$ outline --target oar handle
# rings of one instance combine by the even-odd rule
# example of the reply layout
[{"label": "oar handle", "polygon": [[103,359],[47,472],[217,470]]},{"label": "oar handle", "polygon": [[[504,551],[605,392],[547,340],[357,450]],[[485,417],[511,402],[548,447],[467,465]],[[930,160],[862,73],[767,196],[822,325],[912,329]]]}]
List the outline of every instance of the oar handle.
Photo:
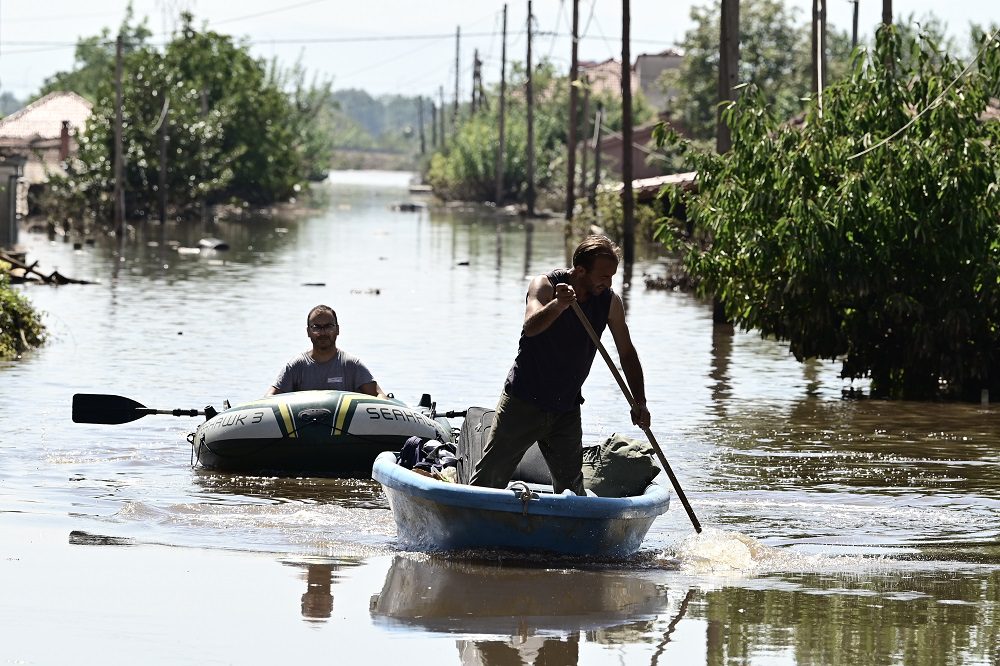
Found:
[{"label": "oar handle", "polygon": [[[636,403],[629,388],[621,374],[597,335],[590,322],[577,302],[573,301],[571,306],[582,324],[604,359],[628,402],[631,409],[635,409]],[[661,448],[648,427],[641,427],[648,440],[653,447],[661,464],[676,492],[696,532],[701,533],[702,527],[669,464]]]},{"label": "oar handle", "polygon": [[163,410],[148,408],[143,409],[137,409],[136,412],[142,412],[146,414],[154,414],[180,416],[198,416],[206,414],[205,410],[189,409],[181,409]]}]

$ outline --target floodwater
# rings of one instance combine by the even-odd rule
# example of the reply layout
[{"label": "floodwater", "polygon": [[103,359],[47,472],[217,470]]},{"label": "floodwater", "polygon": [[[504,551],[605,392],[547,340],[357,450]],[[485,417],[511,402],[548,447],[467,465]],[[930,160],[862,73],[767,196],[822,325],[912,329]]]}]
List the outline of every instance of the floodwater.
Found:
[{"label": "floodwater", "polygon": [[[632,336],[643,361],[654,431],[705,530],[697,537],[679,502],[655,522],[642,550],[628,561],[600,563],[490,554],[433,557],[400,549],[389,508],[377,484],[364,480],[261,478],[210,473],[193,468],[187,437],[197,420],[160,414],[117,426],[73,424],[69,409],[75,392],[120,394],[159,409],[217,407],[260,397],[286,359],[307,347],[305,313],[318,302],[333,305],[340,314],[342,347],[366,360],[383,387],[411,405],[428,392],[441,410],[494,405],[516,347],[527,277],[565,264],[561,226],[458,208],[397,211],[392,204],[408,201],[407,174],[335,173],[323,188],[329,205],[307,213],[214,224],[139,228],[120,256],[101,241],[75,250],[72,242],[24,232],[21,242],[41,268],[98,284],[21,288],[44,313],[52,338],[44,348],[0,369],[0,664],[206,664],[341,663],[503,666],[525,664],[1000,664],[1000,425],[991,405],[890,402],[844,397],[845,385],[833,363],[799,365],[779,343],[712,325],[710,305],[689,295],[646,289],[642,277],[665,270],[656,248],[643,248],[628,286],[619,274],[615,287],[625,296]],[[598,356],[584,392],[585,443],[594,443],[616,431],[639,439],[616,383]],[[224,239],[232,249],[215,252],[182,251],[207,235]]]}]

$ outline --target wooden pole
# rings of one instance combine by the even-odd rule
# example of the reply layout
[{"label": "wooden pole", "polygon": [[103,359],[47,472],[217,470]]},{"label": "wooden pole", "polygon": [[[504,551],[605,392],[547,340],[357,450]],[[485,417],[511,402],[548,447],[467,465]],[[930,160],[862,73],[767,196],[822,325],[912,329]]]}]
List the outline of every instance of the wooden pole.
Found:
[{"label": "wooden pole", "polygon": [[501,75],[499,92],[498,115],[498,142],[496,154],[495,173],[495,203],[497,207],[503,206],[504,200],[504,162],[505,140],[505,93],[506,81],[505,76],[506,52],[507,5],[505,3],[503,9],[501,55]]},{"label": "wooden pole", "polygon": [[731,147],[731,136],[729,128],[722,119],[722,103],[734,99],[734,89],[738,80],[739,50],[739,0],[721,0],[719,76],[718,97],[720,104],[717,114],[717,152],[721,154],[729,151]]},{"label": "wooden pole", "polygon": [[115,107],[113,177],[114,182],[113,195],[113,222],[116,233],[121,240],[124,236],[124,185],[123,180],[124,172],[123,137],[123,94],[122,90],[123,62],[123,40],[120,32],[116,39],[115,72]]},{"label": "wooden pole", "polygon": [[571,232],[570,223],[573,218],[573,212],[575,204],[575,181],[577,138],[577,98],[578,42],[579,0],[573,0],[571,62],[569,76],[569,107],[567,157],[567,175],[565,217],[567,222],[566,229],[567,242]]},{"label": "wooden pole", "polygon": [[431,143],[432,147],[436,149],[438,145],[438,112],[437,105],[432,101],[430,106],[431,112]]},{"label": "wooden pole", "polygon": [[580,141],[581,147],[581,160],[579,197],[583,198],[587,196],[588,155],[588,147],[590,142],[586,140],[590,118],[589,108],[590,94],[589,78],[586,74],[582,77],[583,85],[583,105],[581,117],[582,133],[583,140]]},{"label": "wooden pole", "polygon": [[532,45],[532,0],[528,0],[526,71],[526,82],[525,87],[527,118],[527,173],[526,196],[526,215],[532,218],[535,214],[535,156],[534,133],[534,105],[533,82]]},{"label": "wooden pole", "polygon": [[893,23],[893,19],[892,0],[883,0],[882,23],[885,25],[890,25]]},{"label": "wooden pole", "polygon": [[597,108],[595,115],[593,143],[594,155],[594,172],[589,195],[589,201],[592,211],[596,213],[597,209],[596,192],[601,176],[600,172],[601,166],[601,140],[603,116],[603,104],[598,101]]},{"label": "wooden pole", "polygon": [[811,83],[813,92],[817,97],[821,96],[821,92],[826,86],[826,0],[812,0],[812,29],[811,33],[812,59]]},{"label": "wooden pole", "polygon": [[417,100],[418,108],[418,123],[419,127],[420,155],[426,155],[425,129],[424,116],[424,105],[422,96],[419,96]]},{"label": "wooden pole", "polygon": [[452,119],[453,132],[457,126],[459,110],[460,80],[460,25],[456,29],[455,58],[455,86]]},{"label": "wooden pole", "polygon": [[478,49],[474,49],[473,67],[472,78],[470,109],[471,115],[475,115],[477,108],[477,95],[479,87],[480,71],[480,67],[481,63],[478,57]]},{"label": "wooden pole", "polygon": [[859,0],[851,0],[853,4],[852,37],[852,51],[857,47],[858,39],[859,6]]},{"label": "wooden pole", "polygon": [[168,130],[169,116],[169,97],[165,97],[164,108],[161,119],[159,131],[159,154],[160,160],[159,171],[158,188],[159,218],[161,225],[165,225],[166,219],[167,197],[167,168],[169,136]]},{"label": "wooden pole", "polygon": [[630,0],[623,0],[622,27],[622,61],[621,65],[622,79],[622,139],[623,217],[623,257],[626,267],[631,266],[635,258],[634,218],[633,169],[633,131],[631,81],[630,35]]}]

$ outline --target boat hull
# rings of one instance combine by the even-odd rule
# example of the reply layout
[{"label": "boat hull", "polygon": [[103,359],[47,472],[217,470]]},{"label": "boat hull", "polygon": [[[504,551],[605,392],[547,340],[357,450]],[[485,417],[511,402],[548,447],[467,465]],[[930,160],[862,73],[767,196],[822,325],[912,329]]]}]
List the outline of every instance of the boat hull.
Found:
[{"label": "boat hull", "polygon": [[303,391],[276,395],[227,409],[201,424],[191,438],[194,460],[207,470],[261,474],[324,476],[367,476],[376,456],[383,451],[397,451],[411,435],[450,441],[452,436],[447,421],[433,419],[428,412],[408,407],[397,401],[344,391]]},{"label": "boat hull", "polygon": [[654,519],[669,509],[670,491],[652,483],[641,496],[624,498],[582,497],[539,492],[543,486],[519,484],[532,492],[526,500],[522,490],[483,488],[444,482],[421,475],[398,465],[392,452],[377,456],[372,471],[372,477],[383,486],[395,520],[399,540],[407,547],[425,551],[445,551],[477,549],[556,553],[566,555],[611,558],[627,557],[637,551]]}]

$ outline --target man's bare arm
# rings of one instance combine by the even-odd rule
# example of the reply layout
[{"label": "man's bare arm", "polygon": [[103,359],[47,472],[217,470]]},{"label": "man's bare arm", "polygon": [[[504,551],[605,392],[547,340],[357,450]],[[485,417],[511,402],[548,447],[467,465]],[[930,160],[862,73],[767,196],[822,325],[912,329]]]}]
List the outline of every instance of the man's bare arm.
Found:
[{"label": "man's bare arm", "polygon": [[529,337],[537,335],[548,329],[552,324],[576,299],[575,291],[569,284],[559,283],[554,288],[546,276],[542,275],[533,279],[530,285],[526,299],[525,321],[523,327],[524,334]]}]

